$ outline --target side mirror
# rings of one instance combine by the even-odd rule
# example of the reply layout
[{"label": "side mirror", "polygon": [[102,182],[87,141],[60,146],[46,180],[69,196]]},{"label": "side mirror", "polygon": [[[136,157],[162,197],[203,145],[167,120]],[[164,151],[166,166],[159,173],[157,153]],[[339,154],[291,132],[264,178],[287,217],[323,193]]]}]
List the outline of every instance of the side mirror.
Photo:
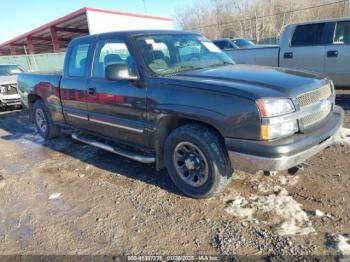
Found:
[{"label": "side mirror", "polygon": [[106,67],[105,76],[106,79],[115,81],[122,80],[136,81],[139,80],[139,76],[136,74],[130,73],[129,68],[127,64],[111,64]]}]

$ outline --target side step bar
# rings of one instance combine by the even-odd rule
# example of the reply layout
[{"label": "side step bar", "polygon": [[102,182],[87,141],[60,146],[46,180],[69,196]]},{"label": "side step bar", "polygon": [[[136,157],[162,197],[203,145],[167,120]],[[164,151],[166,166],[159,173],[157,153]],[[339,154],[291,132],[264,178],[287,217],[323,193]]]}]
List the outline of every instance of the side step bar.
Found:
[{"label": "side step bar", "polygon": [[136,153],[127,151],[127,150],[115,147],[84,136],[81,136],[77,134],[73,133],[72,136],[73,139],[86,144],[102,149],[130,159],[143,163],[152,163],[156,162],[154,157],[141,155]]}]

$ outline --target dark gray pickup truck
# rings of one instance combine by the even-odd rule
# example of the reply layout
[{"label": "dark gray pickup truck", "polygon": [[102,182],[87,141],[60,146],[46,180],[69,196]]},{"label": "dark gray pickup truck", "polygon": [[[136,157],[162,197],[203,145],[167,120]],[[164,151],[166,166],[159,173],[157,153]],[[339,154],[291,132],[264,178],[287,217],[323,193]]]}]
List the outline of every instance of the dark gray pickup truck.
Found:
[{"label": "dark gray pickup truck", "polygon": [[40,134],[47,139],[57,137],[61,128],[69,128],[75,140],[145,163],[155,163],[158,170],[166,167],[171,178],[181,191],[190,196],[197,198],[209,197],[225,188],[229,183],[235,169],[249,172],[286,170],[295,167],[333,143],[333,136],[342,125],[344,113],[335,103],[335,94],[333,82],[321,75],[279,68],[242,65],[237,65],[211,42],[199,34],[179,31],[133,31],[110,33],[84,37],[73,40],[70,44],[66,56],[63,74],[34,74],[24,73],[19,76],[19,87],[25,104],[29,107],[30,117],[35,123]]}]

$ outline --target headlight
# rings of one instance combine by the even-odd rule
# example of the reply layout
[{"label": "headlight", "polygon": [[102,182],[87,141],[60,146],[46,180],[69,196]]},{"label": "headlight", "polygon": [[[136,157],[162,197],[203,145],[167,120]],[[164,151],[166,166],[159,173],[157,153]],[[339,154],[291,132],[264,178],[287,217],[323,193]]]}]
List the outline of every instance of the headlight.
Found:
[{"label": "headlight", "polygon": [[290,99],[281,99],[270,98],[266,99],[260,99],[256,101],[256,103],[260,111],[261,116],[264,117],[269,117],[281,115],[290,113],[295,111],[294,105]]},{"label": "headlight", "polygon": [[260,114],[262,118],[261,133],[261,139],[265,140],[269,140],[277,138],[285,137],[293,134],[298,131],[298,125],[297,120],[293,119],[293,120],[288,119],[288,117],[283,117],[289,114],[295,112],[295,107],[290,99],[266,98],[268,99],[260,99],[256,101]]}]

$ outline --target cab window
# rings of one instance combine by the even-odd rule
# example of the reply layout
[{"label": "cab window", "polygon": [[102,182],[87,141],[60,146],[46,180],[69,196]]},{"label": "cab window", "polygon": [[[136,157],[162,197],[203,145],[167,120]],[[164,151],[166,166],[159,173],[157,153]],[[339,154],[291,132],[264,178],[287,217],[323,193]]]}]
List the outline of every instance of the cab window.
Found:
[{"label": "cab window", "polygon": [[132,59],[130,53],[126,44],[121,40],[104,40],[100,41],[97,47],[94,61],[93,72],[93,78],[105,78],[105,71],[108,65],[115,64],[130,64]]},{"label": "cab window", "polygon": [[85,76],[87,60],[88,55],[89,51],[90,45],[89,43],[81,43],[83,44],[78,44],[74,46],[73,46],[69,60],[68,71],[68,75],[74,77],[81,77]]},{"label": "cab window", "polygon": [[334,44],[350,44],[350,21],[345,21],[347,22],[338,22],[336,28],[335,36],[334,40]]},{"label": "cab window", "polygon": [[317,24],[310,24],[297,26],[294,33],[291,43],[291,46],[295,47],[300,46],[311,46],[320,45],[324,44],[322,40],[324,30],[325,26],[325,23],[319,23]]}]

